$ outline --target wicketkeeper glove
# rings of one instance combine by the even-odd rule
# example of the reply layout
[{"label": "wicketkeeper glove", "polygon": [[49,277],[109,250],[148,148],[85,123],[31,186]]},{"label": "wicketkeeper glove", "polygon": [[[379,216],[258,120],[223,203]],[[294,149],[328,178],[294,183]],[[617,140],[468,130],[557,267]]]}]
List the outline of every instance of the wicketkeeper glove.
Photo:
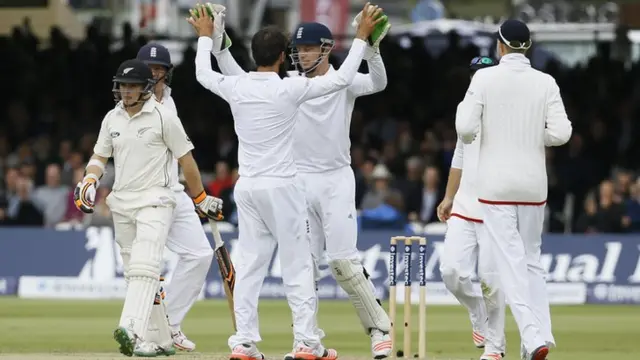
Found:
[{"label": "wicketkeeper glove", "polygon": [[83,213],[90,214],[94,212],[96,190],[99,185],[99,180],[97,176],[93,174],[87,174],[82,181],[77,184],[74,193],[74,203],[78,210],[82,211]]},{"label": "wicketkeeper glove", "polygon": [[[369,59],[375,54],[379,53],[379,45],[382,40],[387,34],[391,27],[391,25],[388,20],[388,17],[382,13],[381,15],[384,19],[379,23],[376,26],[373,32],[368,39],[368,42],[370,46],[366,49],[364,57],[365,60]],[[362,11],[358,13],[352,22],[351,26],[357,29],[361,20],[362,16]]]},{"label": "wicketkeeper glove", "polygon": [[[207,13],[214,21],[214,29],[212,35],[213,42],[212,53],[216,54],[228,48],[232,45],[232,42],[226,33],[225,28],[226,7],[222,5],[216,4],[206,3],[205,6]],[[198,17],[197,11],[190,9],[190,15],[194,18]]]},{"label": "wicketkeeper glove", "polygon": [[196,207],[196,212],[202,217],[206,217],[210,219],[219,221],[223,219],[222,212],[223,201],[221,199],[205,194],[207,193],[203,190],[200,194],[193,199],[194,203]]}]

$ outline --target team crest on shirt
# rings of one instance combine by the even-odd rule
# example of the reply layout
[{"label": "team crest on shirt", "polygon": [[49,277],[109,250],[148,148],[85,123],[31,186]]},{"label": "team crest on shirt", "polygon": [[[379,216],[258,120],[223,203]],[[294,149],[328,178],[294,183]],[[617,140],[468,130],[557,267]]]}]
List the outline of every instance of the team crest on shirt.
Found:
[{"label": "team crest on shirt", "polygon": [[145,127],[138,129],[137,137],[140,138],[142,137],[144,133],[148,131],[148,130],[152,128],[150,127]]},{"label": "team crest on shirt", "polygon": [[120,133],[118,132],[111,132],[110,135],[112,138],[116,138],[120,136]]}]

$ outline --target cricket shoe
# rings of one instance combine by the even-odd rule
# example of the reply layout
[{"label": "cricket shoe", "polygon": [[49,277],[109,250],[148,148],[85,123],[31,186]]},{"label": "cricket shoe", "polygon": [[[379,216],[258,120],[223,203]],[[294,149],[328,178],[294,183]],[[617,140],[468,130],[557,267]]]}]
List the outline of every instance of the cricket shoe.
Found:
[{"label": "cricket shoe", "polygon": [[173,344],[176,348],[182,351],[185,351],[190,352],[195,350],[196,346],[196,344],[187,338],[185,334],[181,331],[179,331],[172,334]]},{"label": "cricket shoe", "polygon": [[371,340],[371,347],[373,358],[378,360],[386,358],[390,356],[392,349],[392,342],[390,336],[377,329],[372,329],[370,334]]},{"label": "cricket shoe", "polygon": [[230,360],[263,360],[265,355],[261,353],[254,344],[239,344],[234,347],[230,356]]},{"label": "cricket shoe", "polygon": [[119,352],[124,355],[129,357],[133,356],[135,346],[138,341],[137,336],[125,328],[123,327],[119,327],[114,331],[113,336],[116,341],[120,345]]},{"label": "cricket shoe", "polygon": [[483,336],[481,332],[474,330],[472,333],[472,337],[474,344],[477,348],[484,348],[485,346],[485,337]]},{"label": "cricket shoe", "polygon": [[166,356],[170,356],[175,355],[176,351],[171,342],[166,346],[161,346],[153,342],[147,341],[139,341],[135,347],[133,352],[134,356],[139,357],[149,357]]},{"label": "cricket shoe", "polygon": [[504,358],[504,354],[503,353],[499,353],[493,352],[489,353],[485,351],[485,352],[480,358],[480,360],[501,360]]},{"label": "cricket shoe", "polygon": [[320,345],[315,348],[309,346],[303,342],[298,342],[294,347],[293,352],[285,355],[284,360],[336,360],[338,357],[338,352],[334,349],[328,349]]},{"label": "cricket shoe", "polygon": [[546,360],[549,352],[549,347],[546,345],[542,345],[535,349],[526,359],[527,360]]}]

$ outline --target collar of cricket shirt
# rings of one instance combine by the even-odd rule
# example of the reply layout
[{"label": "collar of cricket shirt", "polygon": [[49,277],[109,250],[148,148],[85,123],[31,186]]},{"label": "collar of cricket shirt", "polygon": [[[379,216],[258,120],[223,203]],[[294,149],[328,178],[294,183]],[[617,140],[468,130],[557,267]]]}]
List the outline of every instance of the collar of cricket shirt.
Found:
[{"label": "collar of cricket shirt", "polygon": [[164,85],[163,92],[163,100],[169,97],[171,93],[172,89],[167,85]]},{"label": "collar of cricket shirt", "polygon": [[[133,119],[140,115],[145,113],[149,113],[153,112],[156,107],[155,103],[157,102],[155,101],[151,101],[147,100],[143,106],[140,111],[131,117],[129,117],[129,116],[122,104],[122,101],[119,102],[118,105],[119,110],[123,115],[128,117],[129,119]],[[152,98],[150,100],[154,98],[152,96]]]},{"label": "collar of cricket shirt", "polygon": [[278,74],[274,72],[268,71],[264,71],[260,72],[256,71],[252,71],[247,74],[252,78],[259,79],[269,79],[275,77],[279,79],[280,78]]},{"label": "collar of cricket shirt", "polygon": [[500,64],[505,64],[510,65],[515,64],[522,65],[526,65],[530,66],[530,61],[524,54],[516,53],[510,53],[505,55],[500,58]]}]

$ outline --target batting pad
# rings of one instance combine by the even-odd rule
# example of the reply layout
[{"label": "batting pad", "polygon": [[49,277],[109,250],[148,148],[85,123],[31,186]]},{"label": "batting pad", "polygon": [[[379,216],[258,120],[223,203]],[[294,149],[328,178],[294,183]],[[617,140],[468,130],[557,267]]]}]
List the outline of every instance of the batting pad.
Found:
[{"label": "batting pad", "polygon": [[173,342],[171,331],[168,321],[162,285],[163,280],[161,277],[160,286],[155,296],[155,297],[151,311],[150,319],[146,337],[145,338],[146,341],[154,342],[161,347],[170,347]]},{"label": "batting pad", "polygon": [[147,331],[154,297],[158,289],[159,283],[157,278],[141,276],[132,276],[131,274],[120,322],[120,326],[130,330],[137,336],[143,339]]},{"label": "batting pad", "polygon": [[372,329],[377,329],[386,333],[390,331],[390,321],[388,316],[380,304],[375,297],[373,284],[369,280],[361,263],[357,260],[333,260],[329,262],[332,272],[337,282],[348,295],[352,303],[355,308],[366,333],[369,334]]}]

